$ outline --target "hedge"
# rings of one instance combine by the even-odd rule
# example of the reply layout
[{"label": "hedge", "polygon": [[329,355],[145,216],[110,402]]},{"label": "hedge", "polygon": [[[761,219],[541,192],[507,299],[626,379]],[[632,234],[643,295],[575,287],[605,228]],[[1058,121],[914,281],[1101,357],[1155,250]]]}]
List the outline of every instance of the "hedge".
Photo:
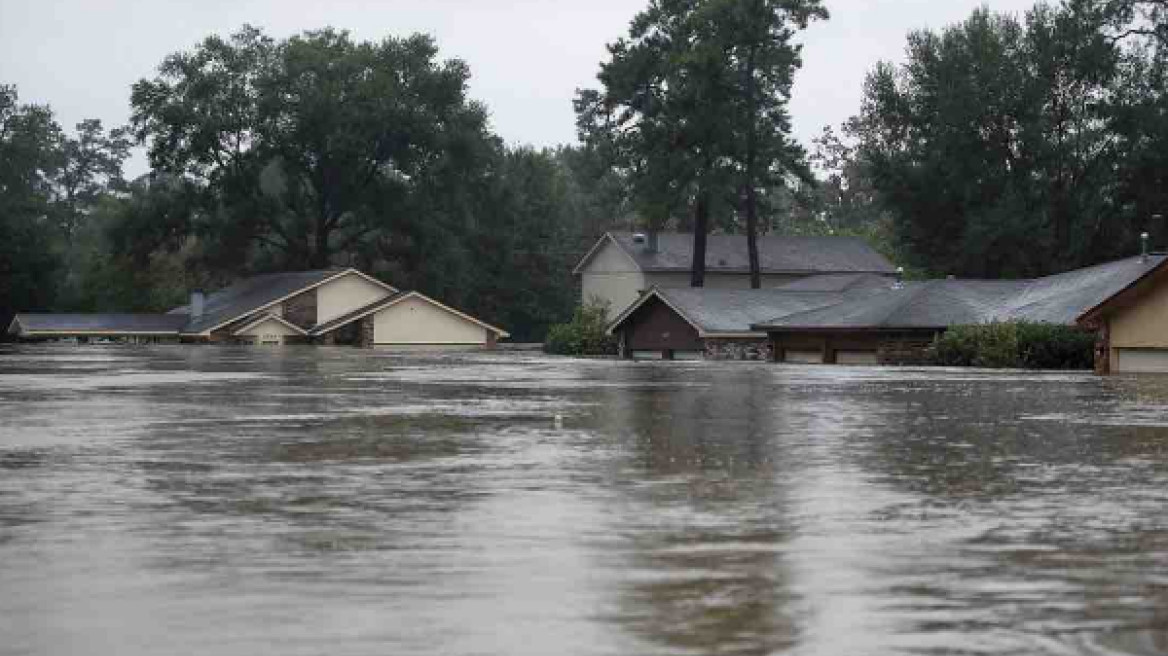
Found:
[{"label": "hedge", "polygon": [[1063,370],[1092,368],[1095,334],[1075,327],[1048,323],[1016,322],[995,322],[986,324],[955,326],[937,339],[930,351],[930,361],[939,366],[965,366],[995,368],[1053,369]]},{"label": "hedge", "polygon": [[569,323],[554,325],[550,328],[544,343],[544,351],[552,354],[582,356],[608,356],[617,354],[617,344],[616,339],[606,333],[608,309],[608,304],[597,299],[593,299],[576,309],[573,318]]}]

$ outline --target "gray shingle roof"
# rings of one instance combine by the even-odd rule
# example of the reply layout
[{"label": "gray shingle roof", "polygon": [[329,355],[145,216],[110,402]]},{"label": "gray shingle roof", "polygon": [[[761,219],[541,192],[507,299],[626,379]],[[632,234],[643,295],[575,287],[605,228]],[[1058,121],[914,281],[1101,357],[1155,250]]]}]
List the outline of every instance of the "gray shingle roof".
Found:
[{"label": "gray shingle roof", "polygon": [[159,333],[172,333],[177,335],[187,320],[185,316],[160,314],[62,314],[18,313],[15,318],[24,333],[48,332],[61,333],[84,333],[115,332],[132,334]]},{"label": "gray shingle roof", "polygon": [[[895,273],[892,264],[860,238],[848,237],[806,237],[760,236],[758,241],[760,266],[764,273]],[[656,253],[647,253],[644,246],[633,243],[633,233],[623,232],[608,233],[622,249],[646,272],[665,272],[690,271],[692,260],[693,234],[663,233],[658,235],[658,248]],[[746,237],[739,235],[710,235],[707,242],[706,266],[708,272],[737,273],[749,273],[749,262]]]},{"label": "gray shingle roof", "polygon": [[1137,257],[1037,279],[1014,281],[964,280],[938,280],[906,283],[902,288],[876,292],[838,304],[792,314],[777,314],[771,319],[752,325],[761,330],[923,328],[944,328],[955,325],[1017,320],[1073,325],[1081,314],[1127,286],[1163,260],[1163,256],[1154,256],[1145,261]]},{"label": "gray shingle roof", "polygon": [[657,293],[686,317],[703,333],[739,333],[752,332],[751,325],[775,316],[790,314],[841,303],[848,297],[842,292],[790,292],[780,289],[734,290],[699,288],[678,288],[674,289],[657,289]]},{"label": "gray shingle roof", "polygon": [[[313,286],[341,273],[345,269],[329,269],[325,270],[269,274],[251,277],[207,296],[202,317],[187,324],[182,332],[186,334],[199,333],[257,310],[277,300],[307,287]],[[170,312],[184,316],[189,313],[189,308],[179,307]]]}]

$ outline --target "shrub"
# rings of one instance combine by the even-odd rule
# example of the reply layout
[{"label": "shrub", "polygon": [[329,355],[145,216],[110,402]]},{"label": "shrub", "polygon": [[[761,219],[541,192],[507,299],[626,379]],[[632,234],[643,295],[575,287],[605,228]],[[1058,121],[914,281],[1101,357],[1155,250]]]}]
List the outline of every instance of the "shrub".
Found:
[{"label": "shrub", "polygon": [[577,308],[570,323],[554,325],[549,329],[544,345],[545,352],[562,355],[589,356],[615,355],[617,351],[616,339],[606,333],[608,310],[609,306],[607,302],[594,298]]},{"label": "shrub", "polygon": [[930,353],[933,364],[944,366],[967,366],[995,368],[1060,369],[1090,369],[1093,361],[1094,334],[1074,327],[1047,323],[1012,322],[996,322],[987,324],[956,326],[950,329],[934,343]]}]

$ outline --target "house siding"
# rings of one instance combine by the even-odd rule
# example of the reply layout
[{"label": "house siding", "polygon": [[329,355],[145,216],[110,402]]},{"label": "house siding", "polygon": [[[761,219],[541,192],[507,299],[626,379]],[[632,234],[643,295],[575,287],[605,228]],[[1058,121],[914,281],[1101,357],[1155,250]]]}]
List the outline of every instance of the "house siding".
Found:
[{"label": "house siding", "polygon": [[316,324],[322,324],[336,318],[389,296],[393,292],[382,286],[374,283],[357,274],[351,273],[321,285],[316,290],[317,305]]},{"label": "house siding", "polygon": [[634,312],[624,323],[619,337],[623,355],[630,358],[634,351],[704,351],[705,346],[696,329],[660,299],[654,297],[649,299]]},{"label": "house siding", "polygon": [[411,297],[400,301],[378,312],[373,315],[373,344],[378,345],[486,345],[487,341],[483,327],[465,319],[421,298]]},{"label": "house siding", "polygon": [[635,263],[622,251],[610,241],[606,242],[581,272],[581,302],[588,302],[595,298],[608,303],[608,318],[614,318],[640,297],[641,292],[647,288],[646,279]]},{"label": "house siding", "polygon": [[875,354],[876,363],[883,365],[913,365],[926,363],[929,349],[935,340],[936,331],[928,329],[918,330],[843,332],[772,333],[770,339],[772,360],[783,362],[787,352],[801,353],[820,352],[824,364],[835,364],[839,361],[838,354],[842,352],[852,355],[868,353]]}]

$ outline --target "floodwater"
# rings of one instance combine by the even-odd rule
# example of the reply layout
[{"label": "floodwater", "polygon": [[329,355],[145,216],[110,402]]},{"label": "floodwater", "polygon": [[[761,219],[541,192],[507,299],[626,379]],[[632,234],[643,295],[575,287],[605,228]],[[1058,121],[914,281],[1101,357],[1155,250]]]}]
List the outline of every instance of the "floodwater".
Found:
[{"label": "floodwater", "polygon": [[1097,379],[1087,375],[569,360],[514,353],[408,355],[341,349],[22,347],[0,349],[0,654],[158,654],[447,654],[1151,654],[1168,652],[1168,379]]}]

